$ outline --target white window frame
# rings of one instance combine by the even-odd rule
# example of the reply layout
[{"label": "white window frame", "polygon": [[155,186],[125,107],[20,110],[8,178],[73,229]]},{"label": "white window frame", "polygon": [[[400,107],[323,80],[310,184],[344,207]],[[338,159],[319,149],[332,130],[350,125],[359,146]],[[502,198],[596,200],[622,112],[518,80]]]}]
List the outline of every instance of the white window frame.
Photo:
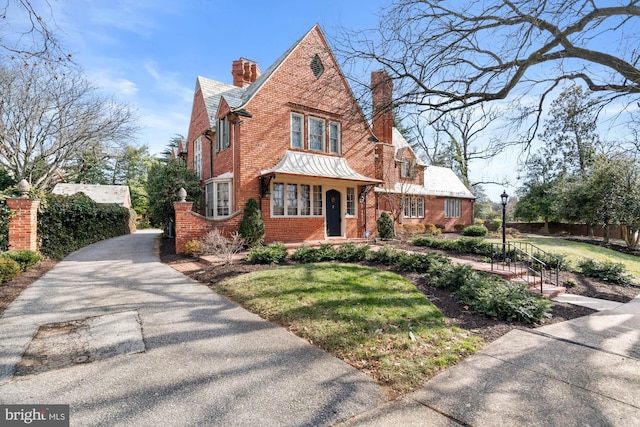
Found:
[{"label": "white window frame", "polygon": [[[335,154],[340,155],[341,153],[341,127],[339,122],[329,121],[329,149],[331,154]],[[333,129],[335,129],[335,136],[333,133]]]},{"label": "white window frame", "polygon": [[323,200],[322,185],[317,185],[305,183],[299,183],[283,181],[271,182],[271,200],[270,205],[272,218],[323,217]]},{"label": "white window frame", "polygon": [[[232,180],[228,179],[218,179],[206,182],[205,187],[205,193],[206,217],[211,218],[224,218],[230,216],[232,212],[231,208],[233,204],[232,195]],[[228,213],[224,214],[218,214],[219,209],[224,207],[219,206],[219,187],[228,183],[227,199],[228,201],[226,208]]]},{"label": "white window frame", "polygon": [[[308,132],[309,150],[312,151],[325,152],[326,143],[326,139],[325,120],[321,118],[315,117],[310,116],[308,120]],[[318,128],[322,130],[320,134],[312,134],[313,128],[312,122],[317,122],[322,125]],[[313,141],[318,138],[321,140],[321,148],[313,148]]]},{"label": "white window frame", "polygon": [[404,158],[402,158],[400,164],[401,162],[401,167],[400,174],[401,178],[409,178],[410,176],[409,170],[410,168],[410,163],[408,159]]},{"label": "white window frame", "polygon": [[[291,148],[304,149],[304,115],[297,113],[292,112],[290,122],[291,122],[290,131],[290,142]],[[294,137],[296,134],[299,138],[299,145],[294,145]],[[300,129],[294,129],[294,123],[299,120]]]},{"label": "white window frame", "polygon": [[346,190],[346,198],[345,215],[353,217],[356,216],[356,209],[355,188],[353,187],[347,187]]},{"label": "white window frame", "polygon": [[202,135],[194,141],[194,169],[199,179],[202,179]]},{"label": "white window frame", "polygon": [[424,218],[425,214],[424,207],[424,198],[419,196],[411,197],[413,196],[405,196],[404,199],[403,213],[405,218]]},{"label": "white window frame", "polygon": [[444,204],[445,202],[444,218],[459,218],[461,215],[461,199],[445,199]]}]

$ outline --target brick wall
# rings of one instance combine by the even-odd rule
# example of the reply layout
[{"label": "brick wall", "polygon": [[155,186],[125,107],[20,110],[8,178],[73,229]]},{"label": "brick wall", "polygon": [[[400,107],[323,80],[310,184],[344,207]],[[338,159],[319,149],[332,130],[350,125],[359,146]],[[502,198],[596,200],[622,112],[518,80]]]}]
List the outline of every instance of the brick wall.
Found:
[{"label": "brick wall", "polygon": [[193,202],[174,202],[175,220],[175,247],[176,253],[180,253],[184,252],[184,243],[193,239],[200,239],[210,231],[216,228],[220,230],[222,234],[228,236],[237,230],[241,215],[236,214],[227,220],[223,221],[209,219],[197,213],[192,211]]},{"label": "brick wall", "polygon": [[13,214],[10,220],[9,225],[8,242],[10,250],[29,250],[38,251],[37,230],[37,212],[40,201],[31,199],[7,199],[6,202]]}]

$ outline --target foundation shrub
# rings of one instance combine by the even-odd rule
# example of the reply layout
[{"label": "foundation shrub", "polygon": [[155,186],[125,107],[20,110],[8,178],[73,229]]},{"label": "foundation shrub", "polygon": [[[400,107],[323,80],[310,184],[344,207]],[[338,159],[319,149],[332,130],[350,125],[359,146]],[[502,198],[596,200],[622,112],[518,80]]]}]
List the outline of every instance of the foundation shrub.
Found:
[{"label": "foundation shrub", "polygon": [[189,240],[184,243],[183,246],[183,251],[186,256],[195,257],[196,257],[202,253],[202,242],[198,240],[192,239],[194,240]]},{"label": "foundation shrub", "polygon": [[386,212],[382,212],[376,223],[377,225],[377,232],[380,239],[385,240],[389,240],[394,238],[394,222],[390,215]]},{"label": "foundation shrub", "polygon": [[367,255],[367,260],[371,262],[380,264],[385,265],[394,265],[399,257],[400,256],[400,252],[391,247],[387,246],[383,246],[377,251],[370,251]]}]

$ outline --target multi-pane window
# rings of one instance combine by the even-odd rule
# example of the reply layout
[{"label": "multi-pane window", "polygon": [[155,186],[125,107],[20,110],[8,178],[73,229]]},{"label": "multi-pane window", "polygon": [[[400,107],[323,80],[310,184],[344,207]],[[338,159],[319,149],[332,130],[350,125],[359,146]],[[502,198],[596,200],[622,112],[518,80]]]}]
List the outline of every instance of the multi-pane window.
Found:
[{"label": "multi-pane window", "polygon": [[216,143],[216,153],[230,146],[230,134],[229,123],[225,118],[217,120]]},{"label": "multi-pane window", "polygon": [[272,200],[272,208],[274,216],[279,216],[284,215],[284,183],[273,183]]},{"label": "multi-pane window", "polygon": [[303,137],[303,127],[304,119],[303,115],[295,113],[291,113],[291,148],[297,148],[302,149],[304,144]]},{"label": "multi-pane window", "polygon": [[298,215],[298,186],[295,184],[287,184],[287,215]]},{"label": "multi-pane window", "polygon": [[409,218],[424,218],[424,198],[420,197],[410,197],[406,196],[404,199],[404,217]]},{"label": "multi-pane window", "polygon": [[445,207],[444,205],[445,213],[444,217],[449,218],[456,218],[461,216],[461,203],[460,199],[444,199]]},{"label": "multi-pane window", "polygon": [[322,186],[315,185],[282,183],[274,183],[271,195],[272,213],[273,216],[322,216]]},{"label": "multi-pane window", "polygon": [[317,151],[325,151],[325,124],[324,120],[316,118],[310,117],[309,120],[309,149]]},{"label": "multi-pane window", "polygon": [[231,184],[228,180],[223,182],[211,182],[206,184],[205,192],[206,202],[206,217],[224,217],[230,215],[231,201]]},{"label": "multi-pane window", "polygon": [[329,139],[330,153],[335,154],[341,154],[340,128],[340,124],[336,122],[329,122]]},{"label": "multi-pane window", "polygon": [[300,185],[300,215],[307,216],[311,215],[311,204],[310,185],[306,185],[302,184],[304,185]]},{"label": "multi-pane window", "polygon": [[408,159],[402,159],[401,162],[401,177],[406,178],[408,178],[410,175],[410,163]]},{"label": "multi-pane window", "polygon": [[355,204],[355,188],[349,186],[346,190],[346,215],[355,216],[356,211]]},{"label": "multi-pane window", "polygon": [[194,142],[194,169],[198,177],[198,178],[202,179],[202,137],[198,137]]},{"label": "multi-pane window", "polygon": [[313,215],[319,216],[323,214],[322,190],[322,186],[318,185],[314,185],[313,188]]}]

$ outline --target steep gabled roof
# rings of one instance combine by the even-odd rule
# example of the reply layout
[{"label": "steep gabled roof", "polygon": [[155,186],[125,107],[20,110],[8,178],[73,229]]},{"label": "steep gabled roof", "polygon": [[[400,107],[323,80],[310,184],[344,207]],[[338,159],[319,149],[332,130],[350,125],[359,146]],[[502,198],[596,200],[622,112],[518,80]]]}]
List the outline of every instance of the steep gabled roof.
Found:
[{"label": "steep gabled roof", "polygon": [[421,166],[426,166],[415,153],[413,149],[398,129],[394,127],[392,130],[392,143],[394,147],[396,155],[396,159],[398,157],[397,153],[401,150],[408,150],[413,154],[417,161],[417,164]]},{"label": "steep gabled roof", "polygon": [[196,90],[201,89],[210,122],[213,118],[215,119],[221,99],[224,95],[226,102],[231,106],[229,100],[240,99],[245,89],[213,80],[208,79],[198,75],[196,85]]}]

